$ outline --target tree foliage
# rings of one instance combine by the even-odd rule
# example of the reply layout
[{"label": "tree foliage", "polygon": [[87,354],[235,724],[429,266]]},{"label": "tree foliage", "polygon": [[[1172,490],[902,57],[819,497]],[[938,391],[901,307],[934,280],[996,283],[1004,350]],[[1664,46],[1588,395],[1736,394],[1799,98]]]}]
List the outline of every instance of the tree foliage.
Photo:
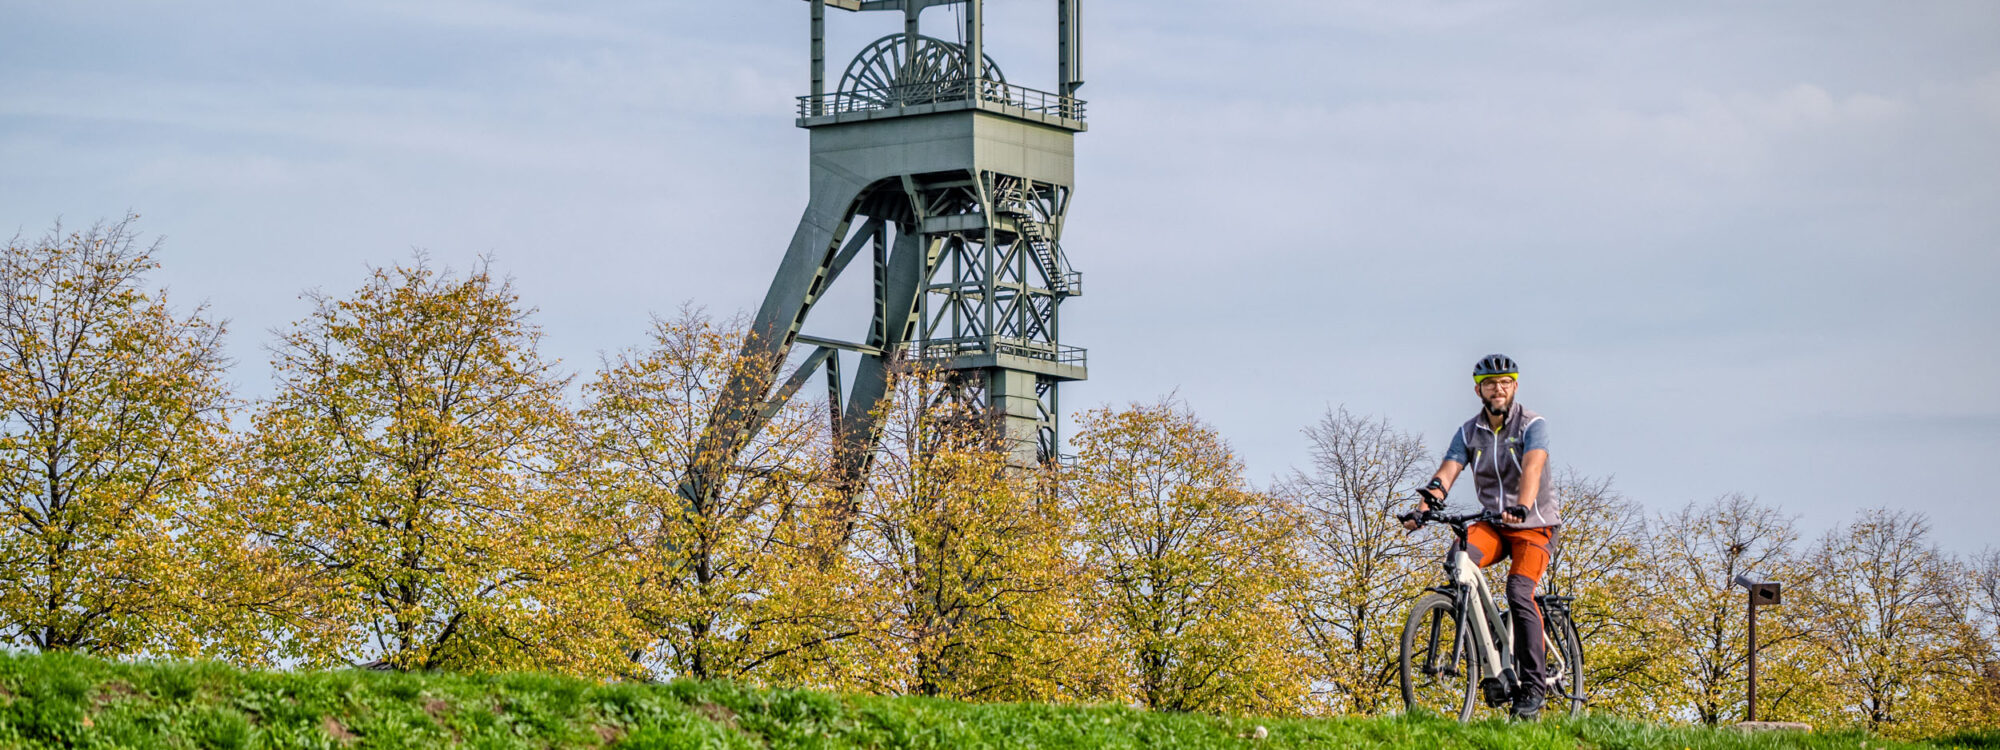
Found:
[{"label": "tree foliage", "polygon": [[311,665],[374,663],[399,668],[506,669],[533,668],[592,674],[620,671],[623,629],[600,584],[611,577],[616,534],[603,523],[614,516],[593,493],[569,493],[575,431],[561,395],[566,380],[535,352],[539,334],[508,284],[482,265],[464,277],[434,270],[421,258],[410,264],[375,270],[367,283],[346,299],[313,294],[316,310],[285,333],[274,354],[278,393],[256,413],[243,514],[252,533],[308,578],[291,596],[286,648]]},{"label": "tree foliage", "polygon": [[[1744,494],[1730,494],[1702,504],[1690,503],[1675,512],[1661,515],[1647,535],[1646,559],[1660,595],[1654,598],[1656,624],[1663,636],[1654,650],[1661,657],[1651,693],[1654,704],[1644,709],[1652,713],[1711,724],[1742,719],[1746,708],[1747,626],[1745,611],[1747,592],[1732,583],[1739,574],[1780,581],[1800,581],[1794,559],[1795,519]],[[1805,634],[1796,623],[1777,617],[1791,611],[1767,612],[1760,622],[1761,663],[1775,668],[1787,645]],[[1768,718],[1777,716],[1787,696],[1769,684],[1761,697]]]},{"label": "tree foliage", "polygon": [[1659,707],[1655,699],[1661,683],[1657,672],[1667,661],[1668,640],[1663,621],[1666,594],[1661,573],[1671,569],[1658,565],[1647,554],[1650,531],[1642,507],[1619,491],[1610,477],[1593,477],[1570,468],[1554,473],[1552,490],[1563,501],[1563,525],[1557,536],[1556,557],[1545,579],[1544,591],[1576,597],[1571,609],[1588,668],[1585,682],[1594,709],[1620,713],[1640,713]]},{"label": "tree foliage", "polygon": [[1276,490],[1301,512],[1297,544],[1307,572],[1293,601],[1300,632],[1313,660],[1315,709],[1340,714],[1375,714],[1401,707],[1395,670],[1403,623],[1414,600],[1433,581],[1442,550],[1426,538],[1405,533],[1394,516],[1407,510],[1409,489],[1426,481],[1433,466],[1419,436],[1395,430],[1387,420],[1362,417],[1342,408],[1328,412],[1304,431],[1309,442],[1311,470],[1296,470]]},{"label": "tree foliage", "polygon": [[38,240],[11,239],[0,259],[0,512],[0,632],[9,644],[50,651],[87,651],[116,655],[155,649],[201,652],[205,633],[198,625],[209,603],[202,574],[227,561],[206,555],[219,549],[203,521],[208,498],[226,469],[229,393],[224,376],[223,327],[205,318],[202,309],[182,316],[142,286],[160,245],[138,245],[133,215],[119,221],[66,232],[60,224]]},{"label": "tree foliage", "polygon": [[868,603],[863,634],[867,658],[875,664],[857,683],[874,690],[985,700],[1068,700],[1097,697],[1094,646],[1081,612],[1084,572],[1068,552],[1072,536],[1065,510],[1042,473],[1012,466],[1003,430],[941,374],[912,367],[899,373],[883,410],[883,444],[858,503],[858,521],[849,551]]},{"label": "tree foliage", "polygon": [[1872,730],[1904,736],[1929,736],[1976,719],[1981,704],[1966,688],[1977,684],[1992,644],[1980,637],[1965,608],[1977,590],[1967,590],[1959,566],[1929,541],[1929,524],[1921,516],[1906,510],[1869,509],[1851,523],[1825,534],[1807,564],[1812,582],[1800,609],[1810,616],[1815,637],[1807,642],[1816,678],[1829,690],[1831,700],[1821,707],[1821,719],[1840,724],[1859,723]]},{"label": "tree foliage", "polygon": [[1978,661],[1980,675],[1976,694],[1980,707],[1980,718],[1974,724],[1983,722],[1990,725],[2000,725],[2000,550],[1989,548],[1974,557],[1967,565],[1966,579],[1970,581],[1969,603],[1970,635],[1975,641],[1974,656]]},{"label": "tree foliage", "polygon": [[[1440,579],[1441,533],[1407,534],[1393,521],[1432,466],[1423,440],[1379,418],[1333,409],[1304,430],[1311,462],[1263,489],[1253,484],[1219,432],[1177,399],[1086,410],[1068,441],[1075,461],[1027,468],[968,374],[899,369],[877,411],[881,441],[861,482],[830,454],[841,415],[824,399],[767,400],[723,392],[746,368],[777,369],[744,356],[745,325],[692,310],[655,322],[644,345],[610,355],[576,392],[559,364],[541,357],[533,312],[484,262],[460,276],[421,259],[374,272],[348,296],[306,295],[313,309],[272,345],[275,392],[235,425],[220,324],[145,287],[159,245],[141,246],[129,218],[9,243],[0,259],[0,636],[10,648],[126,656],[195,656],[247,663],[479,671],[535,669],[601,677],[711,679],[986,701],[1112,701],[1172,712],[1382,714],[1401,710],[1392,677],[1401,625],[1414,595]],[[1608,478],[1567,468],[1553,478],[1566,518],[1544,589],[1573,596],[1593,710],[1655,720],[1725,723],[1745,717],[1748,639],[1739,573],[1784,582],[1786,603],[1759,611],[1759,715],[1914,738],[2000,721],[2000,551],[1959,558],[1937,547],[1920,512],[1870,509],[1802,548],[1797,517],[1738,493],[1652,515]],[[709,434],[736,402],[757,410],[761,428],[738,446]]]},{"label": "tree foliage", "polygon": [[1164,401],[1088,411],[1078,420],[1076,465],[1066,484],[1079,517],[1083,560],[1091,570],[1119,652],[1125,659],[1121,696],[1151,708],[1177,711],[1296,712],[1303,708],[1309,671],[1287,605],[1302,572],[1293,536],[1299,528],[1298,512],[1275,496],[1254,490],[1243,477],[1243,467],[1214,428],[1198,419],[1183,403]]},{"label": "tree foliage", "polygon": [[839,577],[821,566],[817,486],[826,461],[824,405],[801,399],[785,404],[744,448],[711,492],[683,493],[707,431],[733,375],[746,368],[767,366],[741,356],[744,328],[739,321],[717,321],[694,309],[684,309],[678,318],[655,320],[649,347],[612,356],[584,391],[586,404],[581,414],[593,455],[590,491],[614,502],[626,550],[621,560],[624,603],[644,635],[643,659],[656,675],[702,679],[800,676],[799,669],[774,662],[807,658],[804,651],[854,634],[851,619],[823,603],[844,601]]}]

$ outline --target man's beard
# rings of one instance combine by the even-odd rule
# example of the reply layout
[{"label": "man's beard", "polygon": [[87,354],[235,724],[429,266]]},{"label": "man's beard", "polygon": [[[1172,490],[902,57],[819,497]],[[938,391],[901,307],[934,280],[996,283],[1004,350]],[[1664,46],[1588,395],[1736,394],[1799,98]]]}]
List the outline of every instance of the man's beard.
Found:
[{"label": "man's beard", "polygon": [[1511,398],[1504,398],[1497,397],[1490,399],[1485,399],[1485,405],[1487,413],[1494,416],[1502,416],[1507,413],[1511,404]]}]

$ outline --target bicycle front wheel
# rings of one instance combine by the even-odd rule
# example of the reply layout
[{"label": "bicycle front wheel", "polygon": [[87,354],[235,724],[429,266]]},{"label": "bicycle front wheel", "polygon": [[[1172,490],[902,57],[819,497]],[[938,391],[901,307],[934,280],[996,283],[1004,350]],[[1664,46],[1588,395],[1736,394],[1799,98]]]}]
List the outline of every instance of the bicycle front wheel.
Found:
[{"label": "bicycle front wheel", "polygon": [[1461,722],[1469,721],[1476,707],[1478,671],[1470,629],[1460,620],[1452,597],[1438,592],[1430,592],[1419,598],[1412,609],[1402,635],[1399,664],[1401,688],[1407,712],[1423,710],[1446,716],[1454,716]]}]

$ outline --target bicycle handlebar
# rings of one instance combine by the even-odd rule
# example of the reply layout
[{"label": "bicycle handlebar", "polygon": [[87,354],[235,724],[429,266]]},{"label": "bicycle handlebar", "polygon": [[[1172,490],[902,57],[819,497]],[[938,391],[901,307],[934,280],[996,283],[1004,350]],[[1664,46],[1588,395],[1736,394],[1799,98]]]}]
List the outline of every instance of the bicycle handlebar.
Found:
[{"label": "bicycle handlebar", "polygon": [[[1430,508],[1422,511],[1415,511],[1397,516],[1400,521],[1416,521],[1421,525],[1429,523],[1442,523],[1453,526],[1463,526],[1484,521],[1502,521],[1502,514],[1488,512],[1483,509],[1477,512],[1459,515],[1447,515],[1441,512],[1442,508]],[[1426,504],[1437,505],[1436,501],[1425,500]]]}]

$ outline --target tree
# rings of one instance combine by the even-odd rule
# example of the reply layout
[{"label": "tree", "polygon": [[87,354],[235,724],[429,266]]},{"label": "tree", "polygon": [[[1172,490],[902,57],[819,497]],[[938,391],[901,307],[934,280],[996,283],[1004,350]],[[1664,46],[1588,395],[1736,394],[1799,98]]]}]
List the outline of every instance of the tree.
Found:
[{"label": "tree", "polygon": [[39,241],[10,240],[0,258],[0,481],[0,632],[11,646],[117,655],[142,651],[197,652],[205,634],[200,574],[219,560],[202,553],[222,550],[199,523],[208,496],[225,466],[229,394],[224,375],[223,326],[205,318],[203,309],[177,315],[161,294],[141,288],[160,245],[139,246],[131,217],[67,234],[59,224]]},{"label": "tree", "polygon": [[1612,712],[1642,715],[1653,706],[1657,683],[1652,673],[1666,650],[1663,629],[1659,625],[1661,598],[1651,560],[1645,554],[1648,530],[1642,508],[1617,490],[1611,477],[1593,477],[1569,468],[1554,475],[1551,489],[1562,502],[1563,525],[1556,538],[1556,558],[1545,578],[1544,592],[1574,596],[1572,611],[1586,665],[1585,687],[1595,708]]},{"label": "tree", "polygon": [[1929,541],[1929,523],[1919,514],[1904,510],[1872,509],[1863,511],[1857,520],[1822,537],[1811,560],[1813,586],[1802,592],[1814,622],[1815,676],[1834,690],[1829,719],[1842,723],[1859,723],[1874,731],[1909,737],[1927,736],[1967,724],[1978,714],[1978,700],[1967,700],[1976,689],[1988,645],[1970,631],[1962,582],[1967,578],[1953,561]]},{"label": "tree", "polygon": [[1988,658],[2000,658],[2000,550],[1987,549],[1970,560],[1967,566],[1971,589],[1971,606],[1989,646],[1996,651]]},{"label": "tree", "polygon": [[1418,436],[1396,431],[1388,421],[1358,416],[1344,409],[1329,411],[1305,431],[1310,443],[1311,471],[1296,470],[1276,491],[1302,512],[1298,545],[1309,575],[1294,603],[1300,629],[1313,661],[1313,693],[1321,709],[1335,713],[1377,713],[1401,706],[1393,672],[1404,620],[1414,599],[1431,580],[1443,553],[1403,530],[1394,516],[1410,509],[1411,490],[1429,477],[1429,456]]},{"label": "tree", "polygon": [[[1656,518],[1645,556],[1653,575],[1657,624],[1664,637],[1653,650],[1659,655],[1652,706],[1644,713],[1714,724],[1742,718],[1747,680],[1746,593],[1731,583],[1739,573],[1787,582],[1802,581],[1791,553],[1796,537],[1792,519],[1740,492],[1723,496],[1704,504],[1689,503],[1679,511]],[[1784,668],[1787,649],[1805,633],[1795,621],[1798,608],[1781,607],[1760,616],[1760,666]],[[1783,716],[1790,691],[1811,688],[1805,680],[1768,680],[1759,701],[1765,717]]]},{"label": "tree", "polygon": [[242,510],[250,531],[314,580],[292,601],[285,642],[307,664],[367,663],[401,669],[536,669],[591,674],[625,671],[627,636],[615,602],[604,601],[618,536],[605,522],[616,517],[598,496],[563,491],[578,440],[563,403],[564,379],[535,352],[539,334],[507,281],[495,279],[484,262],[463,278],[432,270],[421,256],[413,264],[375,270],[366,284],[345,300],[311,293],[317,309],[287,332],[274,351],[278,393],[256,414],[253,459]]},{"label": "tree", "polygon": [[1308,669],[1287,603],[1301,577],[1299,557],[1290,539],[1299,528],[1298,513],[1276,497],[1256,491],[1242,478],[1243,466],[1216,431],[1175,400],[1088,411],[1079,419],[1076,466],[1065,482],[1082,530],[1081,551],[1096,580],[1097,595],[1126,666],[1122,680],[1126,697],[1154,710],[1293,713],[1303,710]]},{"label": "tree", "polygon": [[1042,473],[1011,467],[1003,432],[982,407],[961,401],[939,373],[899,367],[882,414],[883,443],[858,504],[849,554],[863,580],[861,589],[867,604],[856,683],[874,690],[980,700],[1039,701],[1102,698],[1101,648],[1082,613],[1085,577],[1067,553],[1072,536],[1063,508]]},{"label": "tree", "polygon": [[1971,636],[1979,646],[1975,651],[1980,662],[1982,675],[1980,689],[1983,717],[1978,723],[1987,726],[2000,725],[2000,550],[1988,548],[1967,563],[1968,577],[1972,584],[1970,596]]},{"label": "tree", "polygon": [[582,414],[594,455],[593,491],[615,500],[626,536],[627,602],[651,646],[643,656],[656,673],[669,677],[747,679],[766,675],[795,678],[797,670],[773,670],[775,660],[804,658],[808,650],[854,634],[852,619],[844,615],[839,573],[818,565],[817,484],[827,459],[824,406],[802,398],[788,401],[744,448],[714,490],[685,497],[681,492],[707,427],[734,374],[764,365],[741,357],[744,328],[738,320],[721,324],[696,310],[686,309],[674,320],[655,320],[651,346],[610,358],[584,392],[588,405]]}]

